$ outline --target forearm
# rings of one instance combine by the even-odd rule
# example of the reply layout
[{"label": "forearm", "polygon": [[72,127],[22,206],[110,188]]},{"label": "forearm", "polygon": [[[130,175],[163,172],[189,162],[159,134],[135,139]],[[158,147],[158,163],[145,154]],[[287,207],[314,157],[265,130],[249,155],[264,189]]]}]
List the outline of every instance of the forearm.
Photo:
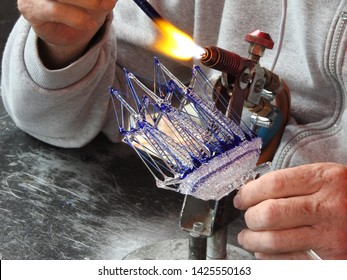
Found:
[{"label": "forearm", "polygon": [[47,43],[38,38],[38,47],[41,60],[44,65],[49,69],[60,69],[66,67],[72,63],[77,60],[83,55],[84,55],[87,49],[87,45],[82,45],[74,46],[73,48],[69,47],[68,48],[64,47],[60,47],[53,45]]},{"label": "forearm", "polygon": [[104,24],[100,28],[98,32],[89,36],[78,42],[70,45],[63,43],[58,44],[54,44],[41,40],[43,39],[38,38],[37,43],[37,47],[40,59],[45,66],[47,68],[52,70],[64,68],[76,61],[85,54],[91,48],[98,43],[98,42],[105,34],[105,26],[110,25],[113,17],[113,13],[109,13],[105,20]]},{"label": "forearm", "polygon": [[65,67],[75,61],[85,53],[93,39],[104,24],[108,16],[112,12],[117,0],[100,0],[96,1],[78,0],[74,1],[66,0],[57,1],[43,0],[39,1],[31,0],[17,0],[18,9],[22,15],[30,24],[35,33],[40,40],[38,42],[38,48],[42,62],[48,69],[57,69]]},{"label": "forearm", "polygon": [[3,59],[2,92],[4,104],[8,112],[19,127],[28,133],[41,140],[57,146],[70,147],[82,146],[91,140],[102,130],[109,105],[108,86],[113,84],[115,64],[113,44],[109,43],[108,28],[106,27],[104,36],[82,56],[76,61],[63,69],[51,70],[43,66],[39,59],[38,51],[29,45],[36,45],[35,34],[30,31],[30,27],[22,18],[15,28],[6,48]]}]

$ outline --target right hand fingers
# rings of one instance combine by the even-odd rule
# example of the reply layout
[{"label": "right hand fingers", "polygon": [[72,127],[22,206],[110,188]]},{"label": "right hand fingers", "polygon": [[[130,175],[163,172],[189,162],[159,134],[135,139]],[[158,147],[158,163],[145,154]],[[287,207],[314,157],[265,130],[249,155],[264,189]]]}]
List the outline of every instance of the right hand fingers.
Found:
[{"label": "right hand fingers", "polygon": [[113,9],[117,1],[115,0],[92,0],[88,1],[84,0],[56,0],[61,3],[74,5],[82,8],[89,9],[102,9],[106,11],[109,11]]},{"label": "right hand fingers", "polygon": [[31,23],[33,27],[37,27],[48,22],[55,23],[61,23],[76,29],[83,30],[96,28],[98,19],[94,15],[106,14],[108,10],[104,9],[102,5],[108,6],[108,9],[112,9],[112,8],[116,2],[115,0],[105,0],[103,1],[99,0],[87,1],[79,0],[75,1],[69,0],[60,0],[56,1],[48,0],[18,0],[18,8],[22,15]]}]

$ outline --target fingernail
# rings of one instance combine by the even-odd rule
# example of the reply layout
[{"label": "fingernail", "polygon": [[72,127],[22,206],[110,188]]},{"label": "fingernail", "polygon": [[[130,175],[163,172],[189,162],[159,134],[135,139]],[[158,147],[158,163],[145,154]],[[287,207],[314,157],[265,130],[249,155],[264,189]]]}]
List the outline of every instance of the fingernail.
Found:
[{"label": "fingernail", "polygon": [[241,231],[237,236],[237,240],[240,245],[243,245],[243,231]]},{"label": "fingernail", "polygon": [[116,1],[108,0],[104,0],[100,5],[101,8],[107,10],[112,10],[114,6],[115,2]]},{"label": "fingernail", "polygon": [[241,198],[239,194],[238,194],[234,197],[233,201],[234,207],[239,209],[241,206]]},{"label": "fingernail", "polygon": [[254,255],[256,259],[262,259],[262,254],[261,253],[255,252]]}]

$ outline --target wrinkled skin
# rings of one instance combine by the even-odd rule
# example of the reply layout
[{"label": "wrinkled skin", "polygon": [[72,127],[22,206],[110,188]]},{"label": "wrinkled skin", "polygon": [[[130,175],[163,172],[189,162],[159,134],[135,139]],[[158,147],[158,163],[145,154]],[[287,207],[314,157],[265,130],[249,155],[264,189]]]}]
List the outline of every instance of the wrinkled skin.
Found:
[{"label": "wrinkled skin", "polygon": [[85,51],[89,43],[94,36],[103,24],[107,15],[114,7],[117,1],[115,0],[21,0],[17,1],[19,11],[29,22],[40,39],[39,45],[41,58],[47,67],[53,69],[64,67],[82,55]]},{"label": "wrinkled skin", "polygon": [[255,256],[260,259],[306,259],[310,258],[306,251],[313,250],[323,259],[347,259],[347,166],[334,163],[317,163],[271,172],[251,182],[241,188],[234,200],[235,207],[245,211],[245,220],[248,228],[241,231],[238,236],[238,241],[245,249],[255,252]]}]

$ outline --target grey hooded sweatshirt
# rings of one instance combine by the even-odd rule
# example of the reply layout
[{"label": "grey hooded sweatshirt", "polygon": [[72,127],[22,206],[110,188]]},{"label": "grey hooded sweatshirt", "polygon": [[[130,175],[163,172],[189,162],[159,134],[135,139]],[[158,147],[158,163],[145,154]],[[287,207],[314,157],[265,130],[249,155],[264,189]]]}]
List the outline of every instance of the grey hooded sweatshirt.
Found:
[{"label": "grey hooded sweatshirt", "polygon": [[[272,70],[287,82],[292,94],[291,115],[273,162],[274,169],[314,162],[332,161],[347,164],[347,128],[346,95],[347,66],[346,59],[347,37],[347,0],[284,0],[280,1],[246,0],[167,0],[149,1],[159,12],[162,16],[193,37],[196,42],[202,45],[215,45],[247,57],[248,44],[244,39],[246,34],[258,29],[269,32],[275,43],[274,50],[267,50],[261,61],[262,66]],[[18,127],[35,137],[50,144],[63,147],[80,147],[92,140],[98,133],[104,132],[112,142],[120,140],[108,89],[110,85],[120,89],[124,88],[123,67],[145,78],[151,79],[153,75],[153,56],[158,54],[151,51],[151,44],[157,32],[153,24],[141,10],[131,0],[119,0],[114,10],[108,17],[100,37],[83,56],[66,68],[55,70],[46,69],[40,59],[37,46],[37,37],[24,17],[19,19],[10,36],[3,55],[1,84],[4,105]],[[189,81],[191,72],[191,65],[161,57],[161,62],[183,81]]]}]

